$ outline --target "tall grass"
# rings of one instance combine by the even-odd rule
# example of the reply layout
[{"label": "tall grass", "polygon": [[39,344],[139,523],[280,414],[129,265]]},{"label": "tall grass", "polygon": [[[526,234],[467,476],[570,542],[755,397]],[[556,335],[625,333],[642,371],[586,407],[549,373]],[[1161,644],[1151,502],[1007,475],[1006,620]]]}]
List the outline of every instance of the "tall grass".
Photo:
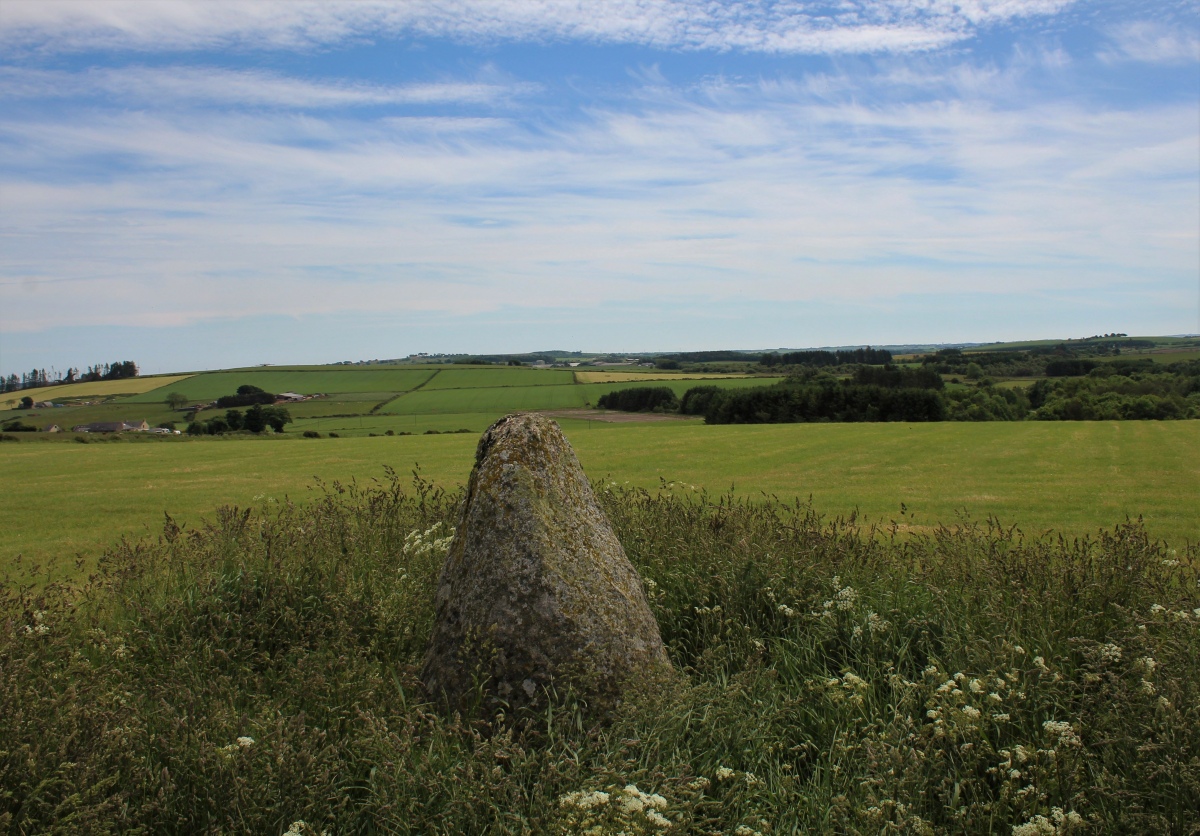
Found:
[{"label": "tall grass", "polygon": [[565,689],[537,717],[442,716],[426,700],[417,677],[432,622],[433,589],[459,499],[418,480],[408,489],[391,474],[376,484],[327,485],[318,503],[223,510],[204,528],[185,531],[168,518],[157,542],[122,542],[106,556],[100,572],[81,587],[8,584],[0,608],[0,826],[9,832],[500,833],[1097,833],[1200,833],[1200,550],[1171,551],[1128,522],[1094,539],[1024,538],[1018,530],[970,522],[922,536],[880,537],[850,519],[824,520],[804,505],[714,497],[673,484],[651,493],[601,483],[596,489],[646,587],[682,684],[672,693],[635,693],[602,725]]}]

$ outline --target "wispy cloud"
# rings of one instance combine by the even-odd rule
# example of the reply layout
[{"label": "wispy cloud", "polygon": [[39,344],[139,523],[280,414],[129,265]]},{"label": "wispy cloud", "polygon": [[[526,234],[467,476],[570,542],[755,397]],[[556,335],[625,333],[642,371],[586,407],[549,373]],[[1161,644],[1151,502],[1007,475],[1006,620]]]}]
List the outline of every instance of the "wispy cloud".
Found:
[{"label": "wispy cloud", "polygon": [[775,2],[740,0],[718,3],[677,0],[610,0],[585,4],[572,0],[410,0],[400,3],[371,0],[308,2],[304,0],[206,0],[161,0],[150,4],[141,0],[7,0],[0,22],[0,44],[15,48],[55,51],[114,49],[153,51],[239,47],[296,49],[400,35],[445,38],[462,42],[536,40],[634,44],[669,49],[821,54],[914,52],[938,47],[968,38],[981,28],[1018,19],[1050,15],[1071,5],[1075,0],[966,0],[957,3],[923,0],[847,0],[829,5],[782,0]]},{"label": "wispy cloud", "polygon": [[320,109],[388,105],[442,104],[490,104],[537,92],[538,85],[527,83],[506,83],[459,81],[398,86],[298,79],[268,72],[207,67],[137,67],[99,68],[80,73],[0,66],[0,98],[44,99],[93,96],[100,93],[130,102],[176,105],[202,103],[236,106],[261,106],[300,109]]},{"label": "wispy cloud", "polygon": [[[712,83],[697,88],[673,87],[660,79],[625,100],[542,121],[471,117],[356,119],[300,113],[86,112],[66,123],[36,116],[11,120],[0,134],[7,160],[5,203],[22,209],[6,218],[5,329],[34,330],[54,324],[176,324],[223,316],[427,310],[462,315],[508,307],[536,309],[549,298],[584,307],[615,297],[636,304],[671,298],[775,301],[878,299],[904,293],[991,292],[1075,292],[1150,271],[1183,276],[1195,267],[1197,118],[1193,106],[1179,105],[1095,109],[1065,101],[1007,102],[1012,68],[945,67],[942,82],[910,86],[956,93],[897,99],[895,74],[827,78],[821,83]],[[78,175],[83,160],[113,160],[88,178]]]},{"label": "wispy cloud", "polygon": [[1156,21],[1140,21],[1122,24],[1110,30],[1111,44],[1100,52],[1100,58],[1110,63],[1129,61],[1157,64],[1176,65],[1200,62],[1200,32],[1194,27],[1189,29],[1169,26]]}]

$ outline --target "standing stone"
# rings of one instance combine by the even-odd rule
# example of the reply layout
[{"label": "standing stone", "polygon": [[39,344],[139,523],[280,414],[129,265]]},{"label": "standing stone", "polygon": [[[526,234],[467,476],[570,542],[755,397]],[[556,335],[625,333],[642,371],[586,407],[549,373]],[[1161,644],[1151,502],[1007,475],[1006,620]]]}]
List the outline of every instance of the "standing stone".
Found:
[{"label": "standing stone", "polygon": [[481,437],[459,522],[439,579],[434,627],[422,677],[430,693],[450,708],[466,709],[480,696],[494,708],[497,698],[513,708],[542,704],[546,687],[552,684],[561,693],[567,684],[597,708],[610,707],[633,681],[646,685],[672,670],[638,574],[628,560],[565,437],[554,421],[538,414],[513,414],[495,423]]}]

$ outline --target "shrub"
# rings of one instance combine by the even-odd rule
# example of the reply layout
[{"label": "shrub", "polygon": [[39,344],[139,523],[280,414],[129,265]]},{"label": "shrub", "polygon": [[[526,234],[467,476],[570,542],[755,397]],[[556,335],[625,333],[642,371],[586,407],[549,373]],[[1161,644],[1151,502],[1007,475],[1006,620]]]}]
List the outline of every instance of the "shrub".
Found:
[{"label": "shrub", "polygon": [[612,409],[633,412],[658,411],[674,411],[678,406],[678,400],[673,390],[668,387],[637,387],[609,392],[599,397],[596,405],[602,409]]},{"label": "shrub", "polygon": [[307,430],[302,433],[303,438],[321,438],[321,434],[319,432],[312,430]]}]

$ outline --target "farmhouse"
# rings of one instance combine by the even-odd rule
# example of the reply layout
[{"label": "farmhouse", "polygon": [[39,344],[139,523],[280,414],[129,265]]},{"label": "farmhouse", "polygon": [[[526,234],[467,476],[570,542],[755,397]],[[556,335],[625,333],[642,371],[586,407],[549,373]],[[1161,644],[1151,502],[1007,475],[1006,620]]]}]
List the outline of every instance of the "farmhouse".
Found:
[{"label": "farmhouse", "polygon": [[148,431],[150,428],[146,420],[138,422],[97,422],[74,426],[71,431],[81,433],[110,433],[132,431]]}]

